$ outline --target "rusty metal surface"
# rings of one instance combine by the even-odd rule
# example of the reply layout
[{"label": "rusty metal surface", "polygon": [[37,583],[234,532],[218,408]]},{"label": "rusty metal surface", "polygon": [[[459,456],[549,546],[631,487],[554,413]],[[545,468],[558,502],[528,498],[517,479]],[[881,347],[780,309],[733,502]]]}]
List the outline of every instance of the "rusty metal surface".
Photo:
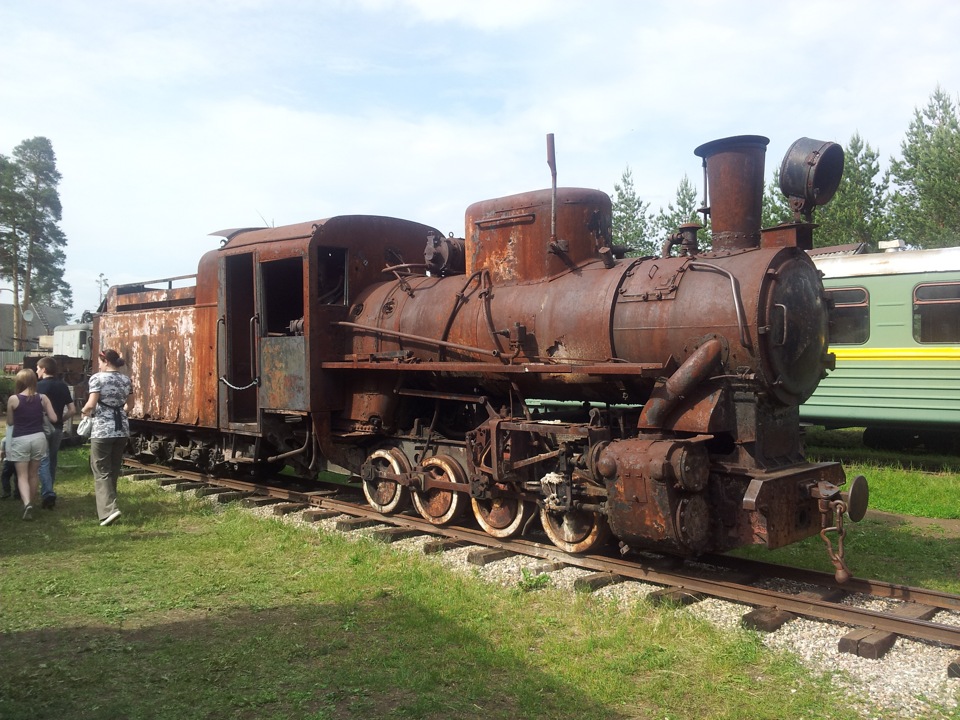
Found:
[{"label": "rusty metal surface", "polygon": [[133,400],[129,410],[130,418],[182,425],[216,427],[216,361],[210,343],[196,342],[199,337],[213,338],[216,324],[215,308],[177,307],[163,310],[107,313],[99,316],[97,335],[100,348],[116,348],[124,358],[133,384]]},{"label": "rusty metal surface", "polygon": [[[441,363],[449,371],[492,372],[498,365],[511,373],[512,365],[530,368],[517,379],[533,394],[563,392],[560,388],[570,385],[569,394],[603,395],[603,373],[636,375],[660,365],[660,358],[641,367],[622,368],[623,374],[605,364],[613,355],[608,319],[619,279],[616,271],[607,271],[599,262],[579,273],[560,276],[536,292],[524,285],[489,286],[479,277],[467,282],[462,276],[446,278],[412,278],[406,282],[374,287],[360,298],[363,307],[353,320],[359,325],[384,328],[390,334],[359,330],[354,333],[350,353],[355,358],[407,353],[419,363]],[[436,344],[435,339],[469,348],[476,348],[476,352]],[[590,370],[575,372],[579,364]],[[491,353],[495,353],[500,360],[491,362]]]},{"label": "rusty metal surface", "polygon": [[309,410],[309,389],[307,385],[309,378],[305,348],[305,337],[269,337],[261,339],[261,382],[259,390],[259,403],[261,408],[267,410]]},{"label": "rusty metal surface", "polygon": [[769,139],[761,136],[739,136],[713,141],[700,146],[694,151],[696,155],[703,158],[706,165],[706,175],[709,198],[713,251],[719,251],[756,247],[759,243],[762,212],[762,200],[764,185],[764,158]]},{"label": "rusty metal surface", "polygon": [[693,554],[704,550],[711,542],[710,511],[705,493],[709,461],[702,443],[659,440],[635,439],[611,442],[603,452],[598,463],[599,472],[608,480],[608,518],[611,529],[618,538],[634,547],[680,554]]},{"label": "rusty metal surface", "polygon": [[[503,364],[609,365],[609,375],[633,374],[635,365],[666,367],[671,360],[681,363],[712,337],[723,344],[723,364],[756,374],[789,403],[813,391],[824,369],[826,352],[825,313],[814,266],[795,248],[774,248],[709,256],[693,270],[689,258],[654,259],[607,269],[598,262],[552,279],[533,292],[525,285],[487,286],[479,278],[467,283],[463,277],[417,278],[376,286],[361,296],[351,322],[366,328],[384,328],[385,334],[357,329],[349,351],[354,358],[407,353],[421,363],[445,362],[451,371],[467,368],[470,362],[490,365],[489,354],[495,351]],[[575,384],[593,398],[613,391],[589,374],[543,378],[539,369],[531,371],[530,392],[562,392],[554,386]],[[632,401],[644,402],[652,387],[632,387]],[[473,352],[438,345],[437,340],[477,350]],[[729,276],[739,279],[732,288]]]},{"label": "rusty metal surface", "polygon": [[558,188],[557,193],[556,223],[557,247],[551,248],[552,195],[550,190],[536,191],[475,203],[466,211],[466,234],[467,238],[466,273],[470,274],[481,268],[489,272],[497,284],[536,282],[554,276],[585,261],[598,258],[600,249],[609,246],[612,210],[609,197],[600,191],[576,188]]},{"label": "rusty metal surface", "polygon": [[146,309],[156,307],[171,306],[193,304],[195,300],[195,286],[190,287],[161,290],[147,290],[140,292],[116,296],[116,308],[120,310],[127,310]]}]

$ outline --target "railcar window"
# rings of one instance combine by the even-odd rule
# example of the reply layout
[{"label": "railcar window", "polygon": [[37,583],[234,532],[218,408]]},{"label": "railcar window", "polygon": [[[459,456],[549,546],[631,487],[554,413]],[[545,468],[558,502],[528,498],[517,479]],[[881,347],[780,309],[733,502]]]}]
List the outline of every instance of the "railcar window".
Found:
[{"label": "railcar window", "polygon": [[915,341],[922,343],[960,343],[960,283],[925,283],[917,286],[914,291],[913,310],[913,327]]},{"label": "railcar window", "polygon": [[827,295],[832,301],[832,306],[829,312],[829,344],[863,344],[869,339],[870,329],[870,319],[869,296],[865,288],[855,288],[827,289]]},{"label": "railcar window", "polygon": [[318,251],[317,263],[318,271],[318,295],[319,303],[325,305],[348,305],[348,299],[346,279],[347,253],[344,248],[320,247]]},{"label": "railcar window", "polygon": [[267,335],[281,336],[295,333],[291,323],[304,318],[303,283],[303,261],[299,256],[275,261],[264,262],[260,264],[264,293],[264,309],[265,317],[264,328]]}]

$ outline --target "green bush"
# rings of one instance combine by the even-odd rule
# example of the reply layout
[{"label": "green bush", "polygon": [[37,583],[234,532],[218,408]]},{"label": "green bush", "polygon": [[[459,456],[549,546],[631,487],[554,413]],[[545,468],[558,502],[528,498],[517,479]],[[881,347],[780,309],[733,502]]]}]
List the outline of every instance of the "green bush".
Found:
[{"label": "green bush", "polygon": [[14,394],[15,380],[15,376],[4,375],[0,375],[0,412],[6,412],[6,402],[10,395]]}]

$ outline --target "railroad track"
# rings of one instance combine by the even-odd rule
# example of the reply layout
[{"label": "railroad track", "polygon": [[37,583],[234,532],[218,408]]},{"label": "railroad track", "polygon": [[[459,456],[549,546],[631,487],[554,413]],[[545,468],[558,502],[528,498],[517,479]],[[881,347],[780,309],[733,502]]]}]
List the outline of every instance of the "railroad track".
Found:
[{"label": "railroad track", "polygon": [[[838,640],[838,650],[869,658],[881,658],[900,636],[960,649],[960,626],[933,621],[941,610],[960,614],[960,595],[884,582],[854,578],[840,587],[831,574],[724,556],[706,556],[693,563],[635,553],[568,555],[549,543],[527,538],[497,539],[478,529],[460,526],[437,527],[415,514],[382,515],[366,505],[359,490],[345,485],[326,490],[307,490],[234,479],[212,478],[194,473],[129,461],[127,465],[137,470],[137,477],[220,496],[221,501],[245,499],[252,504],[277,503],[277,514],[302,510],[310,520],[343,515],[342,529],[357,529],[375,524],[389,526],[378,534],[387,541],[417,533],[439,538],[436,548],[466,544],[488,549],[487,558],[501,558],[510,553],[543,559],[545,569],[573,566],[590,572],[576,582],[579,589],[591,590],[627,579],[663,586],[647,598],[651,601],[685,604],[708,596],[753,607],[743,617],[743,625],[764,631],[773,631],[795,617],[839,623],[854,628]],[[855,593],[896,602],[890,610],[878,611],[843,602]],[[758,585],[777,578],[804,589],[788,593]],[[960,654],[945,668],[948,677],[960,677]],[[357,500],[348,497],[355,492]]]}]

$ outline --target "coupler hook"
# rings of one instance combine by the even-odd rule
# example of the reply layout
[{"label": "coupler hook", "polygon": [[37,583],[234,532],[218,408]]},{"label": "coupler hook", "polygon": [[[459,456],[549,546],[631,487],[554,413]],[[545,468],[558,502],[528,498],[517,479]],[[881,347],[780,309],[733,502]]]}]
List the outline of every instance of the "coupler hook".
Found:
[{"label": "coupler hook", "polygon": [[[823,526],[820,532],[820,536],[826,544],[827,552],[835,568],[835,579],[838,584],[845,584],[852,576],[844,561],[844,538],[846,533],[843,523],[843,516],[847,511],[846,503],[842,500],[828,501],[823,499],[819,501]],[[827,533],[837,532],[837,551],[833,550],[833,545]],[[828,520],[832,514],[833,526],[828,526]]]}]

